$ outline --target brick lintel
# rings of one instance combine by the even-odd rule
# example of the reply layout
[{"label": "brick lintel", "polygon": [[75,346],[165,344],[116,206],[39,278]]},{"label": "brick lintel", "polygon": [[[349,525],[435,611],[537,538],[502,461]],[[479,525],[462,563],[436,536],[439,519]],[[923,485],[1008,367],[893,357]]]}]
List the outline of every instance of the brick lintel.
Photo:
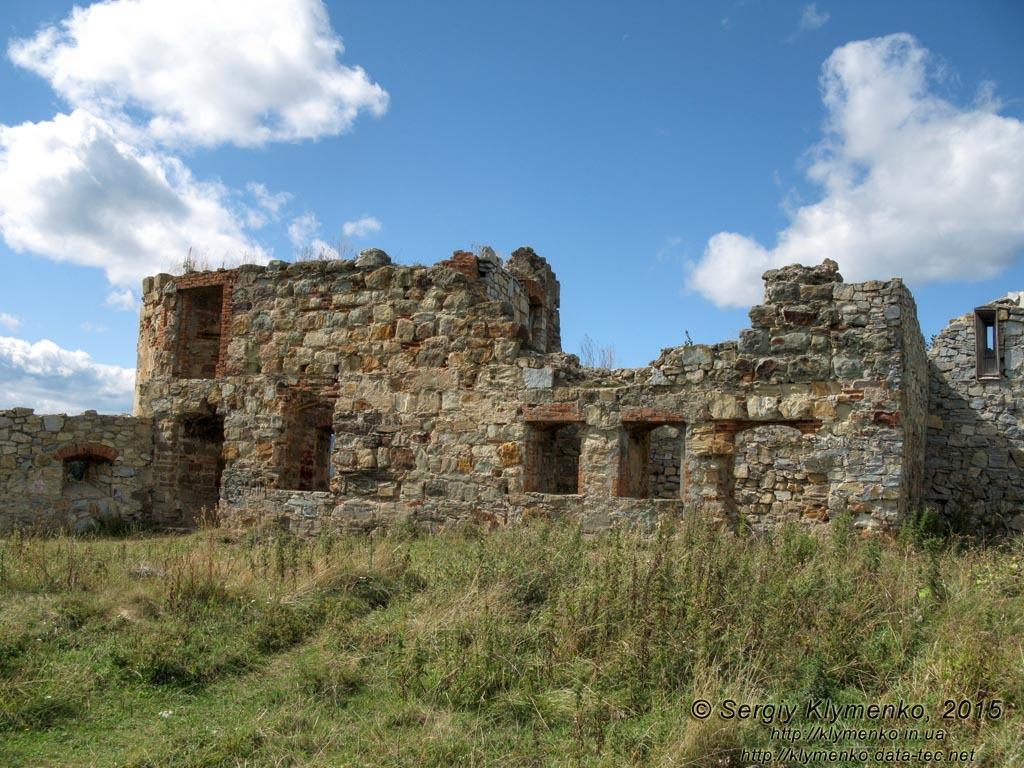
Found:
[{"label": "brick lintel", "polygon": [[527,406],[524,410],[524,421],[532,423],[572,423],[586,421],[578,403],[569,402],[567,403],[555,403]]},{"label": "brick lintel", "polygon": [[649,423],[654,424],[685,423],[686,419],[684,413],[647,407],[622,407],[621,412],[621,417],[623,424]]},{"label": "brick lintel", "polygon": [[55,451],[53,455],[55,459],[60,460],[80,458],[98,458],[112,461],[116,459],[119,453],[116,449],[97,443],[77,443],[64,446]]}]

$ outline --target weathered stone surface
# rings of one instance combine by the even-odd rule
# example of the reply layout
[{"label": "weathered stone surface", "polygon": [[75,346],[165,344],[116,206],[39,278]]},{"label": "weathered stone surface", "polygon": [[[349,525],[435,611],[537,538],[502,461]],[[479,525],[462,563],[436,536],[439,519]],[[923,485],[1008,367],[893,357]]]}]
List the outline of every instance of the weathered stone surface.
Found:
[{"label": "weathered stone surface", "polygon": [[927,427],[927,455],[924,485],[924,501],[952,521],[969,529],[989,533],[1017,532],[1024,507],[1024,436],[1019,403],[1024,402],[1024,372],[1021,368],[1024,346],[1021,331],[1024,326],[1024,309],[1014,293],[987,306],[995,312],[1000,343],[996,355],[998,375],[979,378],[975,354],[977,330],[974,312],[955,319],[934,339],[927,356],[931,373]]},{"label": "weathered stone surface", "polygon": [[524,369],[524,387],[528,388],[551,388],[554,384],[554,372],[552,368],[548,367],[542,368],[528,368]]},{"label": "weathered stone surface", "polygon": [[43,417],[43,429],[49,432],[60,432],[64,425],[65,421],[65,417],[62,415],[48,415]]},{"label": "weathered stone surface", "polygon": [[382,250],[374,248],[369,248],[361,251],[355,262],[356,267],[362,269],[381,267],[391,264],[391,259],[389,255]]},{"label": "weathered stone surface", "polygon": [[307,536],[326,528],[364,532],[405,519],[430,530],[460,519],[504,525],[527,517],[577,515],[587,531],[621,523],[649,528],[658,515],[702,514],[725,523],[768,528],[790,520],[813,526],[848,512],[860,527],[892,528],[923,499],[951,516],[968,516],[976,527],[1010,531],[1021,526],[1024,419],[1019,414],[1024,318],[1018,301],[1004,300],[998,307],[1003,376],[985,381],[974,376],[973,315],[953,323],[926,357],[912,297],[900,280],[844,284],[834,262],[808,268],[794,265],[766,272],[765,304],[754,307],[738,342],[672,347],[646,368],[614,371],[585,368],[561,352],[558,281],[545,259],[522,247],[504,265],[494,251],[460,252],[432,267],[394,265],[384,252],[368,248],[357,260],[259,266],[146,280],[140,327],[136,417],[37,415],[25,408],[0,413],[0,528],[33,524],[86,529],[114,516],[178,527],[194,524],[204,507],[237,526],[271,522]]}]

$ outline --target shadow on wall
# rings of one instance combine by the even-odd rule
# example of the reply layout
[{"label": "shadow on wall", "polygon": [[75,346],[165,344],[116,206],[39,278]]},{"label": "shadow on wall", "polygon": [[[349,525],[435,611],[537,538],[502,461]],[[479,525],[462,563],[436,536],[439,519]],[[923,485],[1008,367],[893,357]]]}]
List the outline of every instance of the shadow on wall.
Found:
[{"label": "shadow on wall", "polygon": [[[933,361],[929,361],[930,385],[930,413],[927,436],[925,503],[936,508],[956,531],[993,535],[1021,532],[1024,528],[1024,451],[1021,447],[1024,435],[1014,412],[1017,406],[1009,380],[971,382],[967,392],[959,391],[940,372]],[[992,408],[993,401],[999,401],[1003,407]]]}]

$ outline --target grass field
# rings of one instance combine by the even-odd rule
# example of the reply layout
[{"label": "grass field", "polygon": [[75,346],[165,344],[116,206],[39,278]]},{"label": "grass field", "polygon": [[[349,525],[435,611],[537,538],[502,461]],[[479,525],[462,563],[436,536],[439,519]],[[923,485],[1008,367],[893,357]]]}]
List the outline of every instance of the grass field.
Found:
[{"label": "grass field", "polygon": [[723,534],[698,522],[664,527],[656,538],[617,532],[586,538],[566,524],[535,524],[489,533],[470,527],[431,537],[403,528],[380,538],[320,538],[302,543],[281,535],[205,530],[188,537],[50,538],[14,536],[0,542],[0,766],[576,766],[945,765],[1024,767],[1024,545],[967,546],[909,531],[896,541],[859,539],[841,519],[824,539],[793,528],[765,538]]}]

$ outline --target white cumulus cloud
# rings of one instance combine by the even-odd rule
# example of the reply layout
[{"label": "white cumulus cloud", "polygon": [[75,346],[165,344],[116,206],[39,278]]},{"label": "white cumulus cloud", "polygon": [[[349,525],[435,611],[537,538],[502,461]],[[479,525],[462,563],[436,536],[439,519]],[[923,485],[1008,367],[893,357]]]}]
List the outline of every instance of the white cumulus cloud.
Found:
[{"label": "white cumulus cloud", "polygon": [[72,414],[92,409],[110,413],[126,413],[131,411],[134,387],[135,369],[97,363],[86,352],[66,350],[48,339],[33,343],[13,337],[0,337],[0,408],[32,407],[38,412],[52,413],[61,412]]},{"label": "white cumulus cloud", "polygon": [[287,192],[271,193],[264,184],[252,182],[246,185],[246,189],[255,201],[257,208],[247,208],[246,215],[246,225],[252,229],[258,229],[264,226],[271,220],[277,220],[281,209],[291,200],[292,195]]},{"label": "white cumulus cloud", "polygon": [[959,107],[937,96],[931,87],[930,55],[911,35],[897,34],[848,44],[836,49],[824,64],[821,85],[827,116],[824,139],[814,149],[808,177],[821,186],[824,195],[818,202],[797,208],[772,249],[738,233],[723,232],[711,237],[700,261],[691,267],[687,285],[719,306],[746,306],[761,300],[763,270],[792,263],[817,264],[827,257],[837,260],[846,279],[857,280],[902,276],[916,282],[989,278],[1013,263],[1024,249],[1024,123],[998,114],[990,83],[983,84],[978,99],[971,107]]},{"label": "white cumulus cloud", "polygon": [[350,128],[360,111],[381,115],[387,110],[388,94],[359,67],[343,66],[338,60],[344,49],[321,0],[109,0],[73,10],[61,23],[42,28],[34,37],[14,41],[8,49],[12,61],[44,77],[72,106],[86,108],[112,122],[130,122],[126,114],[142,112],[146,116],[141,127],[148,138],[166,144],[259,146],[269,141],[296,140],[337,134]]},{"label": "white cumulus cloud", "polygon": [[131,289],[114,290],[108,294],[105,300],[105,304],[114,309],[121,311],[137,311],[141,305]]},{"label": "white cumulus cloud", "polygon": [[303,260],[314,259],[323,260],[337,259],[339,254],[337,249],[323,240],[317,237],[320,230],[320,223],[314,213],[308,212],[293,219],[288,228],[289,237],[296,251],[296,260]]},{"label": "white cumulus cloud", "polygon": [[311,257],[321,260],[331,260],[339,258],[339,252],[335,247],[320,239],[313,239],[305,250]]},{"label": "white cumulus cloud", "polygon": [[367,216],[360,219],[352,221],[348,221],[343,224],[343,234],[347,237],[365,237],[371,233],[381,231],[382,225],[380,221],[374,217]]},{"label": "white cumulus cloud", "polygon": [[0,312],[0,324],[10,330],[16,330],[22,325],[22,318],[6,312]]},{"label": "white cumulus cloud", "polygon": [[301,248],[310,242],[318,233],[320,228],[320,224],[315,214],[308,212],[293,219],[289,225],[288,230],[289,239],[296,248]]},{"label": "white cumulus cloud", "polygon": [[829,19],[829,13],[817,10],[816,3],[810,3],[802,8],[799,26],[799,31],[814,31],[824,26]]},{"label": "white cumulus cloud", "polygon": [[110,282],[119,286],[137,286],[141,278],[182,262],[191,249],[211,261],[235,259],[244,254],[256,259],[265,258],[259,246],[246,235],[226,203],[227,191],[219,184],[198,181],[179,159],[156,151],[144,151],[121,140],[107,122],[81,109],[69,115],[58,115],[51,121],[0,127],[0,230],[9,246],[19,252],[30,251],[53,259],[104,269]]}]

